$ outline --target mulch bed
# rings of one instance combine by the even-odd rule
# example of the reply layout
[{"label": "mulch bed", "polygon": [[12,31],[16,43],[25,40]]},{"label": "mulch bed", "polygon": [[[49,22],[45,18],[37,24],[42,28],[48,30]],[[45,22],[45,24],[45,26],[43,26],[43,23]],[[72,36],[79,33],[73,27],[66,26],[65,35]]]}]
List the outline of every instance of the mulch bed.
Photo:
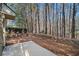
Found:
[{"label": "mulch bed", "polygon": [[26,35],[21,35],[17,36],[7,37],[6,42],[6,46],[9,45],[20,43],[30,41],[28,36]]},{"label": "mulch bed", "polygon": [[[51,36],[41,36],[41,35],[37,35],[38,34],[32,36],[32,40],[41,46],[48,49],[49,50],[57,54],[57,55],[65,55],[66,56],[66,55],[69,56],[69,55],[72,55],[72,56],[78,56],[79,55],[79,45],[78,44],[76,44],[76,42],[78,42],[78,40],[77,41],[76,40],[75,41],[73,40],[56,39],[51,37]],[[74,43],[75,42],[75,43]]]}]

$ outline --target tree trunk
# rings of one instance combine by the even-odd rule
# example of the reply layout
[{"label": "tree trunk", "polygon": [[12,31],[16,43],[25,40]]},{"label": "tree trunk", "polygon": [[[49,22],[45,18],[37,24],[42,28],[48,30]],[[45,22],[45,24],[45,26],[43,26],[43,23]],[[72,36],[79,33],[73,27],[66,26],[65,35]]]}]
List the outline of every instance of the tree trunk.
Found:
[{"label": "tree trunk", "polygon": [[75,8],[75,3],[73,3],[73,10],[72,21],[72,25],[71,34],[71,38],[75,38],[75,17],[76,13]]},{"label": "tree trunk", "polygon": [[71,5],[70,3],[69,14],[69,35],[71,31],[71,30],[70,23],[71,25],[70,19],[71,21]]},{"label": "tree trunk", "polygon": [[51,7],[52,9],[51,4],[49,4],[49,28],[50,26],[49,30],[49,34],[51,34],[51,11],[52,13],[51,9]]},{"label": "tree trunk", "polygon": [[65,36],[65,14],[64,7],[65,7],[63,2],[62,7],[62,34],[64,38]]},{"label": "tree trunk", "polygon": [[46,2],[45,7],[45,34],[47,34],[47,8],[48,4]]},{"label": "tree trunk", "polygon": [[39,13],[39,7],[37,3],[37,33],[40,33],[40,24]]},{"label": "tree trunk", "polygon": [[52,35],[54,35],[54,3],[53,5],[53,12],[52,23]]},{"label": "tree trunk", "polygon": [[60,7],[60,37],[62,36],[62,32],[61,29],[62,31],[61,26],[61,5]]},{"label": "tree trunk", "polygon": [[57,36],[58,37],[58,14],[57,7],[57,3],[56,5],[56,21],[57,27],[56,25],[57,29],[56,27],[57,32],[56,30]]}]

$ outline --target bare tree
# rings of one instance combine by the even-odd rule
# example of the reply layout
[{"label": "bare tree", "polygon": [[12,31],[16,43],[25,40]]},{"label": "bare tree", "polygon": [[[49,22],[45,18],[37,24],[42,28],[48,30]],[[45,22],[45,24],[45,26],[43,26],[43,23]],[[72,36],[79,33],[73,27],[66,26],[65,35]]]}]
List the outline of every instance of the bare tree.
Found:
[{"label": "bare tree", "polygon": [[46,2],[45,7],[45,34],[47,34],[47,10],[48,4]]},{"label": "bare tree", "polygon": [[60,3],[60,37],[62,37],[62,25],[61,27],[62,23],[62,5]]},{"label": "bare tree", "polygon": [[52,35],[54,35],[54,4],[52,5],[53,9],[52,7],[53,11],[52,20]]},{"label": "bare tree", "polygon": [[57,34],[56,34],[58,38],[58,16],[57,4],[56,5],[56,22],[57,26],[56,24],[57,29],[56,27],[56,32]]},{"label": "bare tree", "polygon": [[49,16],[49,34],[51,34],[51,22],[52,18],[51,20],[52,15],[51,17],[52,8],[52,4],[48,4],[49,8],[48,6]]},{"label": "bare tree", "polygon": [[72,20],[72,25],[71,34],[71,38],[75,38],[75,21],[76,9],[75,3],[73,3],[73,7],[72,11],[73,9]]},{"label": "bare tree", "polygon": [[64,7],[65,7],[63,2],[62,7],[62,34],[64,38],[65,36],[65,14]]},{"label": "bare tree", "polygon": [[40,24],[39,13],[39,5],[37,3],[37,13],[36,11],[37,17],[37,33],[40,33]]},{"label": "bare tree", "polygon": [[71,31],[70,25],[71,15],[71,3],[70,5],[69,8],[70,6],[69,11],[69,34]]}]

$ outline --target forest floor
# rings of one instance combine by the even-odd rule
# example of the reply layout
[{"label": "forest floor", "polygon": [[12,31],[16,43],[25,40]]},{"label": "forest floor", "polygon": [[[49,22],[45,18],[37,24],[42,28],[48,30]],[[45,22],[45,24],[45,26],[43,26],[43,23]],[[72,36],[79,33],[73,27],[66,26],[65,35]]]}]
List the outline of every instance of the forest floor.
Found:
[{"label": "forest floor", "polygon": [[22,35],[18,37],[16,37],[10,38],[6,40],[6,45],[10,45],[15,44],[21,42],[26,42],[31,41],[35,42],[41,46],[51,51],[57,55],[62,56],[66,55],[64,56],[68,55],[69,56],[74,56],[72,55],[77,56],[79,55],[79,40],[71,40],[61,39],[57,39],[53,37],[44,35],[33,34],[29,34],[27,35],[23,35],[22,37]]}]

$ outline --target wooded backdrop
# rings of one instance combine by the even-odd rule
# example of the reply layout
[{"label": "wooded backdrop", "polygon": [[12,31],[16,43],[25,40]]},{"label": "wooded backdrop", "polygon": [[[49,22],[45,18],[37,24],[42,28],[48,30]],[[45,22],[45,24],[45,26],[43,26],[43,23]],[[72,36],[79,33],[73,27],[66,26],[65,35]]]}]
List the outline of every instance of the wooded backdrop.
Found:
[{"label": "wooded backdrop", "polygon": [[78,18],[79,14],[79,10],[78,12],[79,6],[79,4],[75,3],[77,4],[73,3],[42,3],[44,4],[40,3],[30,3],[24,4],[20,3],[22,4],[14,4],[16,8],[16,24],[17,26],[27,28],[27,31],[32,33],[36,33],[40,34],[39,33],[51,35],[57,37],[61,37],[72,38],[76,38],[78,37],[79,27],[79,19],[78,21],[79,17]]}]

